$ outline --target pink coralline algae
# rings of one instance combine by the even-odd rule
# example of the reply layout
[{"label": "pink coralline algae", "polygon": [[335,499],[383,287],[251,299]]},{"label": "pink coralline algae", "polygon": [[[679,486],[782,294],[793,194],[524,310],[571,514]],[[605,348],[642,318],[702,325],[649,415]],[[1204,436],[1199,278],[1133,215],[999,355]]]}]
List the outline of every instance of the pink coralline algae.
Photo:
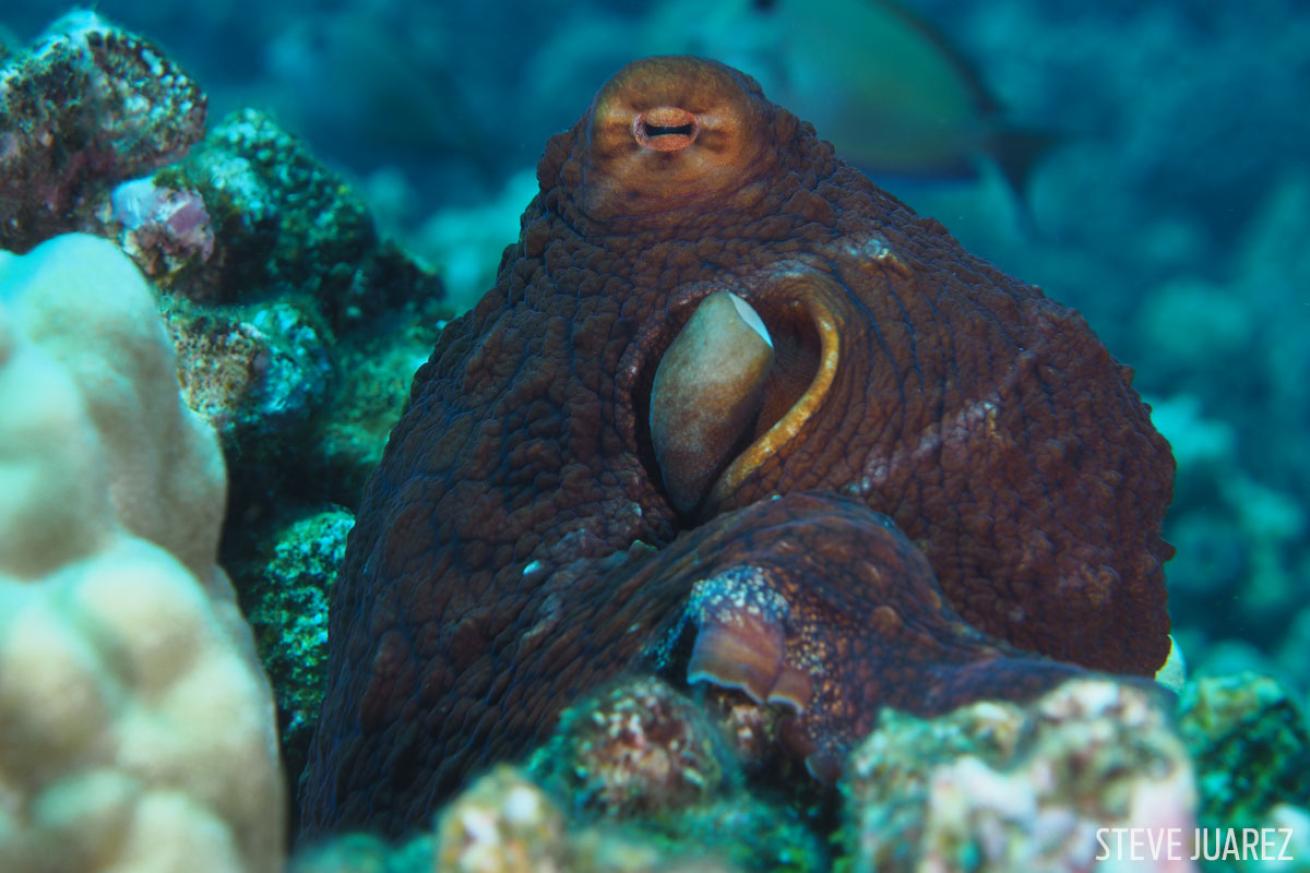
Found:
[{"label": "pink coralline algae", "polygon": [[10,57],[0,68],[0,247],[22,251],[57,233],[94,226],[92,213],[103,191],[120,180],[141,176],[180,157],[203,136],[207,101],[197,85],[148,41],[113,27],[92,13],[80,10],[57,21],[33,48]]},{"label": "pink coralline algae", "polygon": [[120,241],[124,249],[152,276],[169,275],[195,259],[205,262],[213,255],[215,242],[212,223],[203,199],[198,192],[191,190],[178,190],[157,185],[152,178],[125,181],[114,189],[110,198],[113,220],[122,226]]}]

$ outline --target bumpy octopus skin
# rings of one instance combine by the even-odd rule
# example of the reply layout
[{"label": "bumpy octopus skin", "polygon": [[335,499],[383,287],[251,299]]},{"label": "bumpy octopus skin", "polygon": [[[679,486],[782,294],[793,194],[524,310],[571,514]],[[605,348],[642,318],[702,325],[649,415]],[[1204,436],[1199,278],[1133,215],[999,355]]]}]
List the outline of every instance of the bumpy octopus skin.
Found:
[{"label": "bumpy octopus skin", "polygon": [[[1172,490],[1173,460],[1129,380],[1077,314],[965,253],[938,222],[922,219],[837,158],[811,127],[765,99],[754,80],[712,61],[661,57],[633,63],[608,82],[578,125],[548,142],[518,242],[506,248],[496,284],[474,310],[449,325],[415,380],[407,409],[366,492],[331,608],[329,684],[301,800],[304,833],[364,826],[395,834],[419,825],[478,768],[532,749],[577,694],[664,651],[691,679],[731,686],[792,712],[787,745],[823,772],[888,703],[928,715],[983,697],[1033,694],[1081,667],[1150,676],[1169,652],[1160,524]],[[702,437],[715,459],[701,470],[663,446],[709,397],[676,372],[653,388],[661,361],[711,294],[725,290],[764,323],[772,346],[770,370],[741,390],[758,399],[723,417],[731,433]],[[673,658],[670,640],[691,623],[696,639]]]},{"label": "bumpy octopus skin", "polygon": [[637,587],[671,590],[687,598],[687,606],[633,663],[656,670],[671,668],[690,679],[742,691],[757,703],[777,704],[790,715],[781,722],[783,746],[825,782],[834,780],[849,749],[872,730],[882,705],[919,715],[939,714],[968,699],[1024,699],[1085,671],[1075,666],[1035,656],[981,634],[952,610],[924,555],[887,518],[854,499],[823,492],[796,492],[721,515],[670,545],[622,584],[620,596]]}]

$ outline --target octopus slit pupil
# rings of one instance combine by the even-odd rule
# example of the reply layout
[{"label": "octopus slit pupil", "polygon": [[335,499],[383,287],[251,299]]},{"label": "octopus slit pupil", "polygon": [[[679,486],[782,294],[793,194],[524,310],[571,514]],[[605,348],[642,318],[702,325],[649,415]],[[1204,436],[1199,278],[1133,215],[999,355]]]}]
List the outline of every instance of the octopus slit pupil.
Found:
[{"label": "octopus slit pupil", "polygon": [[649,124],[645,124],[645,132],[648,137],[652,138],[660,136],[685,136],[690,137],[693,132],[693,125],[689,123],[684,125],[676,126],[661,126]]}]

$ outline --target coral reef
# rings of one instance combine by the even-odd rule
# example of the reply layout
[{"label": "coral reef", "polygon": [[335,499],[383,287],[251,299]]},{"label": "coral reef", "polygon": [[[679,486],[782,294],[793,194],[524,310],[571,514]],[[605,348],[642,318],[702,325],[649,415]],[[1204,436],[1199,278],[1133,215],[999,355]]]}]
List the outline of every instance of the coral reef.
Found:
[{"label": "coral reef", "polygon": [[183,298],[172,298],[163,305],[168,327],[178,353],[182,389],[189,405],[209,421],[219,434],[229,454],[242,460],[243,472],[263,468],[287,446],[302,441],[336,381],[330,353],[330,340],[303,302],[277,301],[239,313],[217,311],[196,305]]},{"label": "coral reef", "polygon": [[353,515],[337,506],[287,517],[281,516],[258,541],[244,546],[242,562],[229,567],[234,578],[241,578],[240,603],[253,628],[260,658],[272,681],[278,711],[280,736],[287,777],[293,785],[303,768],[308,742],[318,718],[325,680],[328,596],[343,559],[347,534],[353,525]]},{"label": "coral reef", "polygon": [[844,839],[850,871],[970,870],[977,873],[1022,870],[1073,871],[1090,869],[1101,848],[1096,839],[1098,827],[1191,828],[1196,800],[1192,768],[1182,741],[1173,731],[1159,692],[1102,679],[1070,681],[1027,707],[987,702],[975,704],[929,722],[888,711],[870,738],[851,755],[843,787],[848,803]]},{"label": "coral reef", "polygon": [[98,200],[115,181],[141,174],[178,159],[204,134],[206,98],[185,73],[148,41],[109,25],[91,12],[74,12],[57,21],[32,49],[8,58],[0,68],[0,247],[22,251],[55,234],[89,227]]},{"label": "coral reef", "polygon": [[1310,730],[1302,710],[1286,689],[1272,678],[1249,674],[1200,678],[1186,686],[1179,702],[1179,730],[1195,763],[1200,794],[1200,818],[1206,826],[1247,826],[1264,820],[1274,806],[1281,803],[1305,803],[1310,797]]},{"label": "coral reef", "polygon": [[199,245],[190,226],[171,236],[156,220],[133,224],[125,210],[115,209],[107,225],[127,250],[171,294],[165,308],[179,349],[187,398],[217,426],[233,465],[236,501],[301,490],[299,499],[353,504],[404,398],[410,376],[443,315],[441,283],[393,244],[380,238],[363,203],[342,179],[315,160],[302,144],[256,110],[232,113],[182,162],[115,190],[122,200],[164,204],[165,211],[198,202],[213,226]]},{"label": "coral reef", "polygon": [[[104,0],[98,5],[149,40],[80,11],[23,45],[59,4],[39,0],[6,6],[0,20],[0,247],[25,252],[70,229],[114,238],[158,287],[187,402],[218,430],[234,482],[222,553],[273,679],[284,754],[298,773],[322,691],[326,607],[355,505],[452,305],[469,310],[490,285],[538,180],[525,166],[644,38],[701,40],[695,53],[758,67],[774,100],[778,53],[747,57],[760,40],[797,52],[777,7],[849,39],[843,10],[883,3],[575,3],[567,9],[497,0],[474,3],[198,4],[180,0]],[[1061,151],[1034,177],[1030,215],[1019,210],[996,175],[968,188],[877,180],[925,214],[940,215],[970,248],[1081,309],[1115,356],[1131,363],[1180,464],[1174,504],[1163,534],[1179,551],[1166,568],[1173,632],[1200,677],[1184,687],[1178,730],[1195,762],[1200,824],[1293,828],[1298,870],[1310,862],[1306,704],[1310,699],[1310,452],[1310,308],[1310,182],[1302,101],[1310,23],[1295,0],[1233,5],[914,0],[974,63],[957,67],[1021,119],[1062,136]],[[199,444],[162,366],[146,381],[112,364],[154,320],[86,342],[105,300],[89,300],[83,326],[0,293],[0,869],[280,870],[268,699],[229,586],[214,564],[222,506],[217,454]],[[409,628],[417,651],[457,643],[443,669],[408,664],[380,642],[379,685],[421,673],[427,695],[457,672],[475,703],[455,702],[445,755],[460,768],[489,736],[488,711],[521,738],[569,698],[535,690],[590,673],[614,636],[652,638],[637,584],[690,526],[742,427],[735,417],[671,515],[631,494],[633,480],[687,481],[685,463],[649,451],[650,368],[648,356],[608,361],[642,374],[616,386],[590,373],[579,393],[496,350],[552,343],[581,359],[606,356],[631,338],[637,295],[680,286],[699,260],[717,283],[756,248],[828,261],[784,215],[823,225],[822,206],[798,200],[731,235],[692,221],[687,253],[641,243],[640,255],[611,249],[594,275],[576,265],[592,223],[572,220],[560,239],[529,218],[505,259],[509,303],[541,309],[540,324],[444,340],[452,355],[424,372],[475,396],[490,383],[469,376],[521,371],[504,409],[461,448],[464,475],[506,466],[521,489],[501,506],[465,484],[450,503],[460,523],[441,529],[413,509],[414,481],[379,523],[388,534],[375,566],[502,567],[510,586],[465,610],[482,581],[425,591]],[[803,564],[790,558],[782,571],[693,572],[696,620],[665,654],[667,679],[695,678],[690,699],[655,679],[632,680],[573,703],[526,775],[501,770],[454,798],[443,826],[399,847],[357,834],[293,861],[296,873],[462,870],[827,870],[811,800],[822,795],[793,756],[807,705],[862,733],[834,664],[862,662],[874,630],[922,631],[905,606],[839,631],[820,621],[806,689],[793,671],[768,670],[775,631],[814,613],[766,595]],[[879,735],[899,758],[882,805],[850,810],[846,867],[861,870],[872,850],[851,840],[857,823],[873,829],[893,868],[1077,867],[1091,820],[1151,827],[1158,819],[1117,812],[1142,783],[1098,769],[1106,761],[1179,772],[1158,723],[1132,700],[1076,718],[987,703],[926,723],[888,712]],[[898,305],[874,311],[879,335],[841,336],[843,373],[854,343],[879,348],[866,419],[921,441],[871,467],[838,436],[824,441],[862,495],[921,456],[932,461],[878,505],[906,528],[905,507],[942,487],[930,474],[960,461],[970,423],[989,423],[989,396],[918,432],[900,393],[936,351],[912,304],[942,292],[915,260],[922,250],[875,224],[866,235],[867,278]],[[441,272],[444,284],[376,230],[350,174],[373,175],[390,224]],[[772,316],[743,284],[787,360],[815,365],[804,316]],[[397,435],[410,463],[445,458],[442,432],[471,428],[463,416]],[[33,252],[85,253],[105,282],[138,283],[93,242],[61,240]],[[1015,457],[1071,460],[1094,494],[1123,488],[1079,469],[1077,444],[1054,439]],[[612,455],[618,443],[638,445],[639,467],[595,474],[578,460]],[[411,729],[385,748],[396,779],[425,751]],[[692,311],[698,290],[669,304],[669,330],[640,340],[661,348]],[[620,426],[593,431],[592,395],[626,404]],[[234,111],[202,142],[206,104],[228,108],[254,101],[268,111]],[[16,287],[33,262],[0,254],[0,287]],[[1180,809],[1181,784],[1165,774],[1153,813]],[[1109,578],[1078,558],[1075,583],[1094,597]],[[677,416],[706,407],[699,363]],[[424,537],[473,544],[456,555],[423,552]],[[589,596],[602,620],[572,620],[571,597]],[[1050,366],[1039,346],[1009,386]],[[979,521],[978,551],[1010,534]],[[964,258],[970,284],[986,285],[996,274]],[[529,293],[543,280],[562,289],[549,307]],[[1033,536],[1018,551],[1028,557],[1062,549]],[[513,526],[534,516],[558,522],[545,535]],[[1085,738],[1092,767],[1075,776],[1076,738]],[[1002,397],[1012,408],[1046,396],[1025,388]],[[524,496],[552,490],[569,495],[560,509]],[[1040,624],[1042,611],[1020,597],[1019,623]],[[716,861],[678,857],[688,845],[714,847]],[[942,684],[898,681],[908,700]],[[578,217],[547,190],[546,211]],[[802,60],[831,75],[829,51]],[[992,517],[1010,519],[1015,506],[992,501]],[[824,107],[787,106],[812,122]]]},{"label": "coral reef", "polygon": [[438,816],[435,829],[394,848],[373,837],[356,834],[334,839],[299,854],[291,863],[290,873],[530,873],[709,873],[732,873],[736,868],[699,851],[671,851],[630,832],[609,827],[574,826],[546,792],[516,769],[503,765],[491,770],[448,804]]},{"label": "coral reef", "polygon": [[200,869],[217,873],[269,873],[281,869],[285,803],[270,691],[227,577],[215,562],[225,490],[223,462],[213,435],[178,398],[174,355],[157,313],[154,294],[128,259],[108,241],[72,234],[47,241],[22,257],[0,253],[0,519],[0,823],[0,866],[7,871]]},{"label": "coral reef", "polygon": [[1157,403],[1152,418],[1172,444],[1179,467],[1177,494],[1167,529],[1179,553],[1167,569],[1173,614],[1179,638],[1199,673],[1222,675],[1248,669],[1276,673],[1304,696],[1310,687],[1303,660],[1296,655],[1298,622],[1310,621],[1298,579],[1298,562],[1310,561],[1310,554],[1301,554],[1310,507],[1285,489],[1262,482],[1241,462],[1237,429],[1229,422],[1205,414],[1198,395],[1182,394]]},{"label": "coral reef", "polygon": [[[233,113],[178,164],[203,131],[205,99],[195,84],[146,42],[86,13],[63,18],[37,48],[7,60],[0,83],[4,170],[1,241],[23,247],[67,226],[111,236],[163,290],[159,303],[175,346],[184,397],[219,433],[232,476],[230,518],[222,555],[241,589],[254,586],[246,605],[261,601],[261,643],[279,684],[278,701],[290,760],[297,770],[319,690],[315,664],[290,662],[322,644],[322,633],[306,629],[326,619],[309,587],[285,587],[274,596],[267,585],[287,568],[255,566],[248,558],[254,543],[278,536],[288,508],[354,503],[404,402],[410,376],[430,347],[444,312],[441,281],[377,234],[367,210],[346,183],[264,115],[251,111]],[[303,613],[276,606],[277,597],[299,599]]]},{"label": "coral reef", "polygon": [[[320,487],[300,497],[352,504],[402,403],[407,382],[443,315],[441,282],[393,244],[379,237],[365,206],[342,179],[319,163],[300,142],[258,111],[242,110],[229,115],[181,162],[118,185],[97,211],[99,231],[113,236],[166,293],[164,308],[181,357],[183,381],[189,401],[216,426],[231,459],[237,505],[314,482]],[[369,358],[385,348],[381,361]]]},{"label": "coral reef", "polygon": [[110,194],[110,220],[122,227],[120,239],[124,248],[159,285],[169,285],[175,274],[190,262],[206,262],[214,255],[215,241],[212,222],[200,193],[189,190],[180,191],[157,186],[152,178],[146,177],[125,182],[115,187]]},{"label": "coral reef", "polygon": [[[316,161],[300,142],[253,109],[233,113],[203,139],[206,98],[192,81],[152,45],[88,13],[75,13],[57,22],[34,49],[7,59],[0,77],[0,243],[20,251],[62,230],[80,229],[114,237],[168,296],[164,302],[179,349],[188,399],[218,428],[233,464],[236,504],[259,482],[269,483],[261,498],[291,481],[333,483],[331,499],[352,504],[402,403],[409,376],[430,345],[441,316],[442,284],[393,244],[379,237],[364,204],[341,178]],[[309,460],[335,474],[290,476],[303,442],[321,447]],[[397,341],[415,343],[403,351],[391,347],[384,363],[360,360]],[[330,422],[317,417],[331,404]],[[315,425],[331,433],[316,439]]]},{"label": "coral reef", "polygon": [[527,771],[584,810],[621,818],[649,814],[701,803],[724,792],[730,770],[723,739],[701,708],[659,679],[648,677],[622,682],[564,710],[552,739],[534,753]]},{"label": "coral reef", "polygon": [[[278,127],[271,117],[247,108],[225,117],[185,160],[158,172],[147,183],[165,200],[185,191],[199,198],[212,221],[214,241],[210,258],[201,249],[186,270],[174,263],[147,272],[160,277],[164,288],[200,301],[229,303],[256,300],[293,291],[311,297],[333,329],[339,331],[421,296],[440,296],[438,281],[415,268],[398,249],[380,239],[366,205],[340,177],[317,161],[301,142]],[[139,229],[124,228],[125,249],[149,266],[153,254]]]},{"label": "coral reef", "polygon": [[575,823],[623,822],[626,832],[673,853],[681,846],[697,846],[746,870],[803,871],[822,869],[826,862],[825,846],[797,811],[776,798],[756,793],[744,783],[730,743],[706,708],[654,676],[630,676],[565,708],[551,738],[531,755],[525,771],[557,798]]},{"label": "coral reef", "polygon": [[637,839],[625,838],[619,831],[568,828],[566,817],[541,789],[513,769],[502,765],[492,770],[450,803],[440,816],[436,829],[435,870],[452,873],[531,873],[554,870],[582,873],[643,873],[656,870],[683,873],[726,873],[733,868],[713,860],[672,856]]},{"label": "coral reef", "polygon": [[754,794],[750,791],[737,791],[704,806],[687,808],[661,819],[643,822],[631,831],[670,854],[693,847],[722,859],[742,870],[776,873],[807,873],[829,869],[832,853],[824,838],[813,828],[810,813],[767,793]]},{"label": "coral reef", "polygon": [[437,824],[436,867],[455,871],[498,870],[507,873],[526,873],[540,869],[570,869],[566,862],[568,850],[565,815],[536,785],[512,769],[501,766],[481,779],[453,801],[442,813]]}]

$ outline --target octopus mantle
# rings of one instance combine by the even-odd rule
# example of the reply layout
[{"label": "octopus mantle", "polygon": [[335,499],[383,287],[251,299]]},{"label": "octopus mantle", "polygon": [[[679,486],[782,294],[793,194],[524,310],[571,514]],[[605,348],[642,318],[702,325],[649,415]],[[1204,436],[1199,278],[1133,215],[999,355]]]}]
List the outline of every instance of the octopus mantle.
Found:
[{"label": "octopus mantle", "polygon": [[578,125],[548,142],[519,241],[506,249],[494,289],[446,330],[414,381],[409,405],[366,492],[331,608],[329,686],[302,799],[302,827],[309,832],[364,826],[396,834],[421,823],[477,769],[538,745],[571,698],[620,672],[644,664],[733,689],[787,711],[786,745],[828,777],[883,704],[927,715],[983,697],[1025,697],[1082,668],[1150,676],[1169,651],[1160,525],[1172,488],[1173,458],[1120,367],[1077,314],[967,254],[936,221],[922,219],[837,158],[811,127],[765,99],[754,80],[712,61],[659,57],[632,64],[607,83]]}]

